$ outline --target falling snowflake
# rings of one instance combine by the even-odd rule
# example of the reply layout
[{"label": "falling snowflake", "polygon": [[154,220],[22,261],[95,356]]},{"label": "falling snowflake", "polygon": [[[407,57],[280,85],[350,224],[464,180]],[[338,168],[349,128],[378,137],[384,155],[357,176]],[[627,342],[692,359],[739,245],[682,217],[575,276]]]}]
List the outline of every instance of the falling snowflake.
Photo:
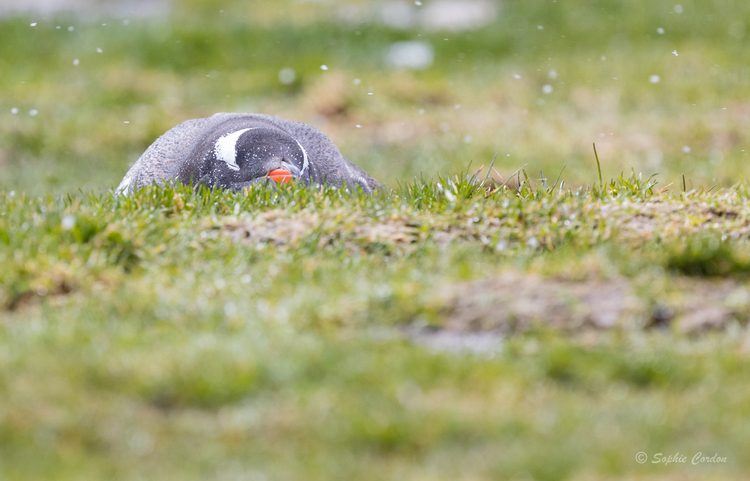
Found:
[{"label": "falling snowflake", "polygon": [[656,84],[660,82],[660,77],[657,75],[651,75],[649,81],[654,84]]},{"label": "falling snowflake", "polygon": [[279,81],[283,84],[286,85],[292,84],[296,79],[296,73],[294,69],[290,68],[285,68],[280,70],[278,76]]},{"label": "falling snowflake", "polygon": [[63,217],[61,224],[61,228],[64,230],[72,230],[76,223],[76,221],[75,217],[69,214]]}]

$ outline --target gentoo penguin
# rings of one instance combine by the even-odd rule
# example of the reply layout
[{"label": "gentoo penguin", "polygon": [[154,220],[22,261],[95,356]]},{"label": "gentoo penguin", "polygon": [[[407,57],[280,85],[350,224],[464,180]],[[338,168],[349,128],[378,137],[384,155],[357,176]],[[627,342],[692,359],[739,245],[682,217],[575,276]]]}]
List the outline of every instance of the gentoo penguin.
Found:
[{"label": "gentoo penguin", "polygon": [[289,182],[294,178],[306,184],[314,183],[341,186],[345,183],[351,187],[360,187],[365,192],[370,193],[381,185],[365,172],[345,159],[329,138],[312,126],[267,115],[250,114],[218,113],[210,117],[185,121],[166,132],[155,141],[129,170],[116,190],[117,193],[131,193],[139,187],[176,180],[184,184],[201,185],[236,190],[270,180],[280,183]]}]

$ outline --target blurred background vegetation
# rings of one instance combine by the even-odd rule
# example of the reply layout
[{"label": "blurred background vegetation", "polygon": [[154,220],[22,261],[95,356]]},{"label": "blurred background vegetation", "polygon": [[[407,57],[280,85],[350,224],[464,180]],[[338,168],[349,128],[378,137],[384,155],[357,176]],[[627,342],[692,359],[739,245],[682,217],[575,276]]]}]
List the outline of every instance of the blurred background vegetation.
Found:
[{"label": "blurred background vegetation", "polygon": [[567,183],[582,184],[597,178],[591,143],[596,141],[606,177],[629,171],[657,174],[661,185],[677,182],[685,173],[689,187],[733,184],[741,179],[750,133],[750,63],[747,54],[750,4],[739,0],[513,1],[494,2],[487,0],[402,2],[394,1],[211,0],[104,2],[77,0],[54,2],[0,2],[0,189],[37,193],[109,189],[157,136],[181,121],[224,111],[260,112],[311,123],[329,135],[347,157],[390,186],[413,176],[432,178],[489,163],[498,152],[497,170],[505,175],[528,163],[527,170],[555,178],[564,166]]}]

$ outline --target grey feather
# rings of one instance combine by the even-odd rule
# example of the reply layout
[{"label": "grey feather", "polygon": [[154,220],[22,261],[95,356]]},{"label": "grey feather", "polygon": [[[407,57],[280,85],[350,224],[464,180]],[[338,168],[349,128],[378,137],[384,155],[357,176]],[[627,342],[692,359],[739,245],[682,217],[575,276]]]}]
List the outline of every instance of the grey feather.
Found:
[{"label": "grey feather", "polygon": [[[216,141],[224,135],[246,129],[259,131],[255,139],[264,132],[284,137],[288,135],[302,147],[309,160],[309,170],[298,177],[305,183],[310,182],[340,186],[344,183],[350,186],[359,186],[368,194],[380,186],[378,182],[361,169],[344,158],[332,141],[320,131],[309,125],[267,115],[257,114],[219,113],[210,117],[185,121],[174,127],[161,136],[149,147],[129,170],[116,190],[117,193],[133,193],[137,188],[153,184],[162,185],[166,182],[179,180],[184,183],[197,182],[203,179],[195,178],[198,172],[206,173],[206,162],[213,162],[207,179],[226,178],[232,174],[226,166],[209,158]],[[279,156],[263,160],[264,165],[254,165],[252,175],[255,181],[262,180],[263,176],[258,169],[275,168]],[[224,186],[230,188],[251,183],[246,177],[242,183],[237,176],[237,181]],[[297,174],[300,169],[290,165],[290,169]],[[285,147],[278,143],[277,148]]]}]

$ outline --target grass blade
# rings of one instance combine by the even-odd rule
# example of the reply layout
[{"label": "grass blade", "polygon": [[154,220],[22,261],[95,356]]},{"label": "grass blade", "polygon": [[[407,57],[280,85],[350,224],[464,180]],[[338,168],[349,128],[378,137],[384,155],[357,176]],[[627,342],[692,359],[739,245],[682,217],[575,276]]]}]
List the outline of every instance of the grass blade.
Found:
[{"label": "grass blade", "polygon": [[603,190],[603,181],[601,168],[600,163],[596,149],[595,143],[593,143],[593,148],[595,155],[598,171],[600,182],[600,184]]}]

